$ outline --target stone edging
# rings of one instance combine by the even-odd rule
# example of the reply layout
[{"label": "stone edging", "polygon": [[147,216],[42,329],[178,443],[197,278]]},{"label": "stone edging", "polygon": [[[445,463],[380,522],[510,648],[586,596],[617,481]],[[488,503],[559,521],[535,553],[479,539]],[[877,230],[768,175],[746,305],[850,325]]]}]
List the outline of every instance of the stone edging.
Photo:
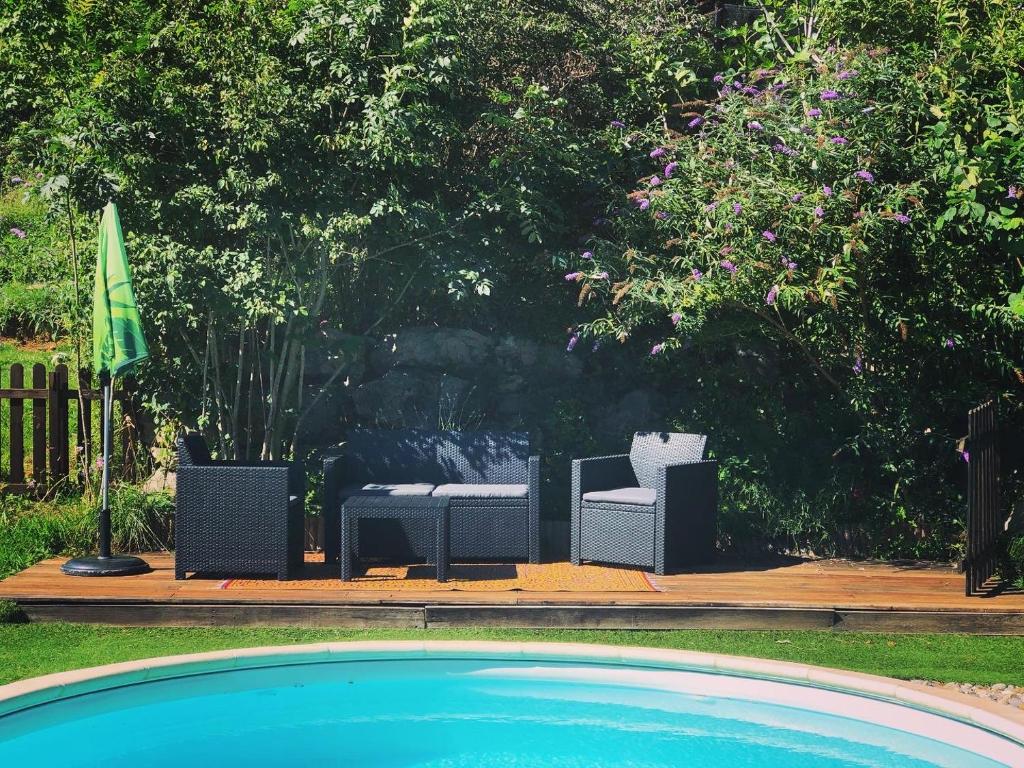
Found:
[{"label": "stone edging", "polygon": [[[472,657],[603,663],[752,677],[875,698],[954,719],[1010,739],[1024,750],[1024,712],[947,689],[856,672],[849,672],[795,663],[697,652],[585,644],[440,641],[370,641],[248,648],[145,659],[47,675],[0,686],[0,715],[61,698],[156,679],[177,676],[166,671],[168,667],[184,666],[179,675],[189,675],[228,670],[239,666],[254,667],[283,663],[298,663],[365,658]],[[942,742],[942,733],[934,736]]]}]

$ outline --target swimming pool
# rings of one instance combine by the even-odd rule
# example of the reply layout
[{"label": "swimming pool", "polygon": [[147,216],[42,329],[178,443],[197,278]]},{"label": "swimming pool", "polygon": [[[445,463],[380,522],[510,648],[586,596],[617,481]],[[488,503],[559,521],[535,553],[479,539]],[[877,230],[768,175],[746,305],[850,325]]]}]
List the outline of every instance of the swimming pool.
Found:
[{"label": "swimming pool", "polygon": [[799,666],[696,654],[585,646],[471,643],[369,643],[241,651],[166,659],[38,679],[0,689],[0,765],[93,766],[106,759],[142,766],[358,766],[368,768],[451,768],[497,766],[528,768],[719,766],[726,768],[903,768],[1024,766],[1024,750],[1010,721],[902,687],[893,681]]}]

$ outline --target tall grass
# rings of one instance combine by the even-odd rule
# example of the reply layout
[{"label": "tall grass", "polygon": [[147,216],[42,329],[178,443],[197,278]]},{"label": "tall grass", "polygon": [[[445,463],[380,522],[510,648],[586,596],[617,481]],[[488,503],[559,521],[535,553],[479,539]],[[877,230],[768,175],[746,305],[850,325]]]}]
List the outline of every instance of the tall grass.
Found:
[{"label": "tall grass", "polygon": [[[0,578],[4,578],[48,557],[59,555],[72,556],[95,551],[97,543],[97,506],[88,497],[72,495],[54,500],[35,501],[20,496],[0,495]],[[115,550],[125,552],[170,549],[173,545],[173,501],[168,493],[146,493],[130,484],[113,485],[111,496],[112,542]]]}]

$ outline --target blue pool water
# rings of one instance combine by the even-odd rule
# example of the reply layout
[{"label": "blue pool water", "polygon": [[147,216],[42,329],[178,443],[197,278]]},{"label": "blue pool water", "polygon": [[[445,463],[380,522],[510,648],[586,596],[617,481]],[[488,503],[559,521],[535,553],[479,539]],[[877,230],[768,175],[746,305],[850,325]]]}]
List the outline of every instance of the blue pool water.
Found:
[{"label": "blue pool water", "polygon": [[[0,716],[0,766],[94,766],[110,759],[141,767],[303,766],[369,768],[541,768],[653,768],[685,766],[717,768],[932,768],[991,768],[1006,765],[940,742],[852,717],[828,714],[793,686],[726,678],[732,688],[763,685],[798,691],[797,700],[807,699],[809,708],[709,694],[725,676],[677,671],[663,672],[566,662],[444,658],[329,661],[213,672],[145,682],[67,698]],[[848,695],[824,693],[867,708],[896,706]]]}]

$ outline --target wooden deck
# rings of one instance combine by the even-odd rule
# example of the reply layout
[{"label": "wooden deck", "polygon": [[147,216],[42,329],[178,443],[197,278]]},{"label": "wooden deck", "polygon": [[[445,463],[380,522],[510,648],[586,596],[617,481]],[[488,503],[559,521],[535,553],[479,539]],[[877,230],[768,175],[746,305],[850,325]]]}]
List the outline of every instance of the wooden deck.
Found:
[{"label": "wooden deck", "polygon": [[0,599],[16,600],[31,620],[88,621],[132,625],[256,625],[432,627],[473,626],[614,628],[647,628],[819,629],[823,630],[1024,634],[1024,593],[996,590],[982,597],[964,597],[964,577],[947,566],[915,563],[897,564],[832,560],[780,561],[759,565],[726,562],[701,572],[651,578],[658,592],[527,592],[389,591],[302,589],[224,590],[217,579],[174,580],[172,556],[156,552],[145,556],[154,569],[150,574],[112,579],[71,577],[60,574],[61,559],[46,560],[0,583]]}]

